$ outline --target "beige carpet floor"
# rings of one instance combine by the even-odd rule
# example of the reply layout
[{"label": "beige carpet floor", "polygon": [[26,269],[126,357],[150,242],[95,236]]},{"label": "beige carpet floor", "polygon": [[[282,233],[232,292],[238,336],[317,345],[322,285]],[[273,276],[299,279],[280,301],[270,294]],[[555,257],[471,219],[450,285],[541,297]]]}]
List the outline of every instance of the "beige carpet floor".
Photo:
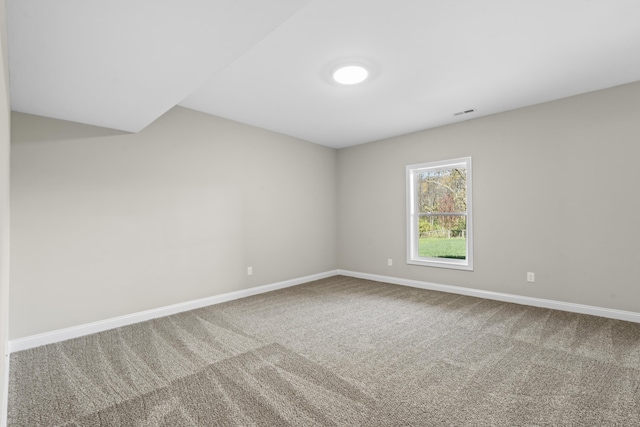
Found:
[{"label": "beige carpet floor", "polygon": [[331,278],[12,354],[10,367],[9,426],[483,426],[640,426],[640,324],[336,276]]}]

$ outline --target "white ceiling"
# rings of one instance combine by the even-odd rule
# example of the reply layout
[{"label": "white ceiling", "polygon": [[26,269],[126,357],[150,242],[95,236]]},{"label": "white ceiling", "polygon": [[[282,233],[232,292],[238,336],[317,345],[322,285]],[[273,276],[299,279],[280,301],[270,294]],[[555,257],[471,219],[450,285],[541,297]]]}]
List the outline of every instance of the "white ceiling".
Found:
[{"label": "white ceiling", "polygon": [[[634,0],[251,0],[6,0],[12,110],[132,132],[141,131],[175,104],[337,148],[345,147],[640,80],[640,1]],[[370,65],[374,77],[363,84],[349,87],[331,83],[328,76],[332,67],[349,59]],[[456,117],[453,113],[474,108],[477,112]]]}]

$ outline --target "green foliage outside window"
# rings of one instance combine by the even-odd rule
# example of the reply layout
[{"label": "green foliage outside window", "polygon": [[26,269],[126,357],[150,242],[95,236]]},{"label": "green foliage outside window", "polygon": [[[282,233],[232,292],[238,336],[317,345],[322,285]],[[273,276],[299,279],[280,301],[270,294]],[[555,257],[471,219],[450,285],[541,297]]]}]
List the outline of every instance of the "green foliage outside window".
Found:
[{"label": "green foliage outside window", "polygon": [[418,251],[419,256],[430,257],[464,259],[466,255],[466,168],[443,169],[427,170],[418,174],[417,191],[418,210],[420,214],[418,221],[419,244]]}]

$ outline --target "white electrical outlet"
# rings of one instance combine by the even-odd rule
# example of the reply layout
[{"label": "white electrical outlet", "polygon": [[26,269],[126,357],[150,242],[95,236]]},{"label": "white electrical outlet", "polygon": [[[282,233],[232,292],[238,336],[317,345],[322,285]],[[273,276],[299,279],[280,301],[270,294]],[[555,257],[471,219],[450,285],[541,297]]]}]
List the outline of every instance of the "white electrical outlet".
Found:
[{"label": "white electrical outlet", "polygon": [[530,282],[535,282],[535,274],[532,272],[527,272],[527,281]]},{"label": "white electrical outlet", "polygon": [[251,265],[250,267],[247,267],[247,275],[250,276],[254,273],[253,272]]},{"label": "white electrical outlet", "polygon": [[389,266],[393,266],[393,261],[392,259],[388,259],[387,261],[387,265]]}]

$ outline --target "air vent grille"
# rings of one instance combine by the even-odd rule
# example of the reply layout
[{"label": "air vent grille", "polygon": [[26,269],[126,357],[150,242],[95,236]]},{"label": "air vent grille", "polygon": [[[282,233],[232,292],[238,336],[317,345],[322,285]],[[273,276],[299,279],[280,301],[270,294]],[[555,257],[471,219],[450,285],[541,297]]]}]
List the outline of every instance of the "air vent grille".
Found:
[{"label": "air vent grille", "polygon": [[468,114],[476,112],[476,109],[469,109],[467,110],[462,111],[455,113],[454,112],[454,116],[459,116]]}]

